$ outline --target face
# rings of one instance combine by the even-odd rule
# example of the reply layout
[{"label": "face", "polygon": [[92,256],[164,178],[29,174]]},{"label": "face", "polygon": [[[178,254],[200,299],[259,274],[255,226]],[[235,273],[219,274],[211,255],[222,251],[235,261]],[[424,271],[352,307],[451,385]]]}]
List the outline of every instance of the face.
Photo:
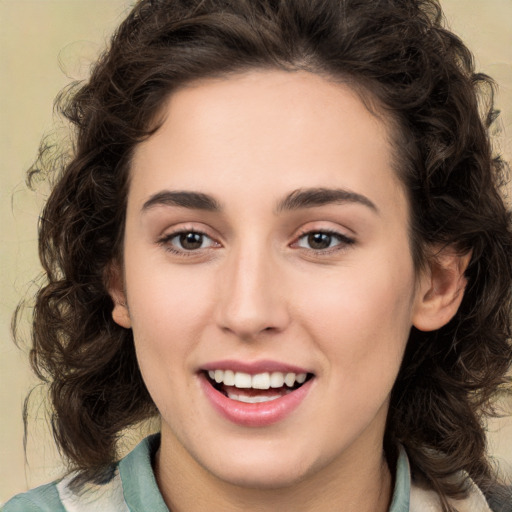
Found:
[{"label": "face", "polygon": [[351,89],[305,72],[255,71],[240,76],[201,82],[173,94],[163,110],[164,122],[160,129],[136,149],[132,165],[124,244],[123,289],[128,307],[117,305],[113,317],[123,326],[132,328],[141,372],[162,419],[162,445],[214,477],[239,485],[267,487],[290,485],[372,453],[381,453],[388,401],[420,300],[408,235],[408,207],[404,192],[393,170],[389,127],[369,112]]}]

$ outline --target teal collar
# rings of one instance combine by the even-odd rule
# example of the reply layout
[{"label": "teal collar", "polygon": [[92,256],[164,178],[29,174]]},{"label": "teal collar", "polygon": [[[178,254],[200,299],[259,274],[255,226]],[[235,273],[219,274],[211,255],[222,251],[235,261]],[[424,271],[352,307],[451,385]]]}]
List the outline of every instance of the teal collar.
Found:
[{"label": "teal collar", "polygon": [[410,502],[410,493],[411,481],[410,468],[408,458],[404,448],[400,444],[396,467],[395,478],[395,483],[392,500],[389,512],[409,512]]},{"label": "teal collar", "polygon": [[152,467],[152,458],[158,449],[160,442],[160,434],[155,434],[146,438],[136,446],[137,447],[119,462],[119,470],[123,488],[124,498],[128,507],[131,512],[144,512],[149,510],[152,512],[169,512],[157,485],[154,473]]}]

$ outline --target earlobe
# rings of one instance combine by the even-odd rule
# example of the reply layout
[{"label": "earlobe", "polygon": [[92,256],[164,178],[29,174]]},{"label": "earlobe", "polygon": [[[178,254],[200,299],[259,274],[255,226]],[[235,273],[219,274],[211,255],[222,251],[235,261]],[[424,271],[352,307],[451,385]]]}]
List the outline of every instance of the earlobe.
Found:
[{"label": "earlobe", "polygon": [[111,297],[114,304],[112,311],[112,317],[115,323],[127,329],[131,328],[131,320],[126,299],[126,294],[124,288],[124,280],[122,276],[122,272],[120,266],[117,264],[112,264],[108,270],[108,274],[106,280],[108,292]]},{"label": "earlobe", "polygon": [[464,273],[470,261],[471,253],[461,255],[457,253],[453,247],[445,247],[438,251],[430,260],[427,269],[420,278],[413,317],[413,326],[422,331],[431,331],[436,330],[447,324],[453,317],[461,304],[467,282]]},{"label": "earlobe", "polygon": [[131,320],[128,308],[126,302],[115,302],[114,307],[112,311],[112,317],[115,322],[122,327],[127,328],[127,329],[131,328]]}]

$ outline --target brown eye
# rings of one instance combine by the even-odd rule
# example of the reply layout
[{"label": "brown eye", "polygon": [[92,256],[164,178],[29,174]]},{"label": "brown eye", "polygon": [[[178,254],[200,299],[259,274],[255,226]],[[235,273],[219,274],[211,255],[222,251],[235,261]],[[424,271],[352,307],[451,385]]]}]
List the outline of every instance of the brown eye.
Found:
[{"label": "brown eye", "polygon": [[200,233],[192,232],[182,233],[178,236],[179,238],[179,243],[181,247],[186,250],[195,250],[201,248],[203,241],[204,236]]},{"label": "brown eye", "polygon": [[330,234],[322,233],[312,233],[307,236],[307,241],[310,248],[318,250],[329,248],[331,246],[332,238],[333,238]]}]

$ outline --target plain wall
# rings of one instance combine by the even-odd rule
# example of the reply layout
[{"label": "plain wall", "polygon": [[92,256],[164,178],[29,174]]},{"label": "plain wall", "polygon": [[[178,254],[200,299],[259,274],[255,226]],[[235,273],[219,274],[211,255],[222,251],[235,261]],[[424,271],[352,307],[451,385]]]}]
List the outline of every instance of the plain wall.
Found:
[{"label": "plain wall", "polygon": [[[41,136],[53,128],[52,102],[59,90],[73,79],[86,77],[90,63],[104,46],[112,30],[121,20],[132,2],[125,0],[0,0],[0,269],[0,432],[0,504],[16,493],[58,477],[61,467],[41,408],[37,408],[40,392],[35,390],[25,462],[23,446],[22,406],[26,394],[37,383],[29,372],[26,350],[19,350],[13,344],[10,333],[11,315],[20,299],[30,296],[37,284],[32,284],[39,274],[36,235],[37,219],[46,194],[44,185],[36,192],[29,191],[25,184],[25,172],[34,159]],[[512,153],[510,141],[512,130],[512,0],[442,0],[450,25],[468,44],[476,56],[477,68],[493,76],[501,86],[496,105],[503,111],[499,125],[503,132],[495,139],[502,153],[510,160]],[[492,452],[503,461],[504,468],[512,462],[512,419],[505,419],[492,422],[489,428]],[[21,323],[22,335],[28,336],[27,323]]]}]

